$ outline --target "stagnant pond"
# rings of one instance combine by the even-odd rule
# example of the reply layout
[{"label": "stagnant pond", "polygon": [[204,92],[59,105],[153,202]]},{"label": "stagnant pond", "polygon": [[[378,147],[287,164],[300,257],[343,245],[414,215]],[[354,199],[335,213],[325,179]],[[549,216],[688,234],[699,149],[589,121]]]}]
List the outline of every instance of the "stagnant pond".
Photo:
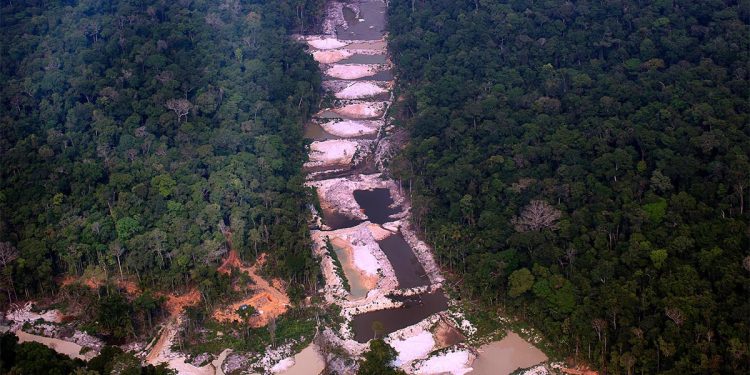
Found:
[{"label": "stagnant pond", "polygon": [[382,224],[393,220],[389,217],[399,212],[401,208],[397,207],[390,207],[394,202],[388,189],[384,188],[378,188],[371,190],[355,190],[353,194],[356,201],[363,210],[365,214],[372,223]]},{"label": "stagnant pond", "polygon": [[380,337],[418,323],[431,315],[447,309],[447,299],[441,289],[432,293],[419,295],[408,297],[398,297],[393,299],[403,300],[404,304],[402,307],[393,309],[381,310],[369,312],[354,316],[352,322],[355,340],[361,343],[364,343],[376,336],[375,335],[373,322],[381,322],[383,330],[376,335]]},{"label": "stagnant pond", "polygon": [[429,280],[422,266],[414,254],[412,249],[402,236],[401,232],[387,237],[383,240],[377,241],[379,246],[386,255],[389,261],[393,267],[399,284],[399,288],[409,288],[427,285],[429,284]]},{"label": "stagnant pond", "polygon": [[321,141],[335,139],[339,139],[340,137],[335,136],[325,131],[321,125],[314,122],[310,122],[305,125],[304,132],[304,138],[309,139],[316,141]]},{"label": "stagnant pond", "polygon": [[472,366],[474,370],[468,374],[479,375],[507,375],[512,373],[519,368],[526,368],[531,367],[547,360],[547,356],[543,352],[526,341],[515,333],[509,331],[504,339],[484,345],[478,349],[479,354]]},{"label": "stagnant pond", "polygon": [[334,244],[333,247],[336,254],[342,266],[344,274],[350,287],[350,294],[352,298],[357,299],[365,297],[369,291],[369,289],[366,285],[359,270],[354,265],[354,259],[352,259],[353,254],[342,247]]}]

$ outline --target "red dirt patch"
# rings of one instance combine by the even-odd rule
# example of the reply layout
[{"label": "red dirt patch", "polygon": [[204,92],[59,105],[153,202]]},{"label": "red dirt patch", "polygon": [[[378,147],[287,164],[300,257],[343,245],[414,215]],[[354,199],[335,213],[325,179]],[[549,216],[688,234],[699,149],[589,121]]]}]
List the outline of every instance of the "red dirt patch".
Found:
[{"label": "red dirt patch", "polygon": [[[67,275],[58,282],[63,287],[78,283],[96,291],[100,287],[107,285],[104,278],[97,276],[84,276],[78,277]],[[134,280],[126,277],[116,279],[114,282],[117,287],[124,290],[129,297],[138,297],[142,292],[140,288]]]},{"label": "red dirt patch", "polygon": [[440,319],[437,325],[433,330],[433,334],[435,339],[437,348],[440,349],[454,345],[464,341],[466,339],[461,332],[454,327],[444,319]]},{"label": "red dirt patch", "polygon": [[243,320],[236,312],[241,306],[246,305],[252,306],[256,309],[257,314],[250,318],[249,324],[253,327],[258,327],[265,326],[272,319],[274,319],[287,311],[290,301],[288,297],[283,290],[283,281],[276,279],[272,280],[271,283],[257,274],[257,267],[262,266],[266,262],[265,254],[262,254],[253,266],[249,267],[243,264],[235,250],[231,250],[228,256],[218,269],[220,273],[230,274],[232,268],[236,268],[250,276],[254,283],[249,288],[254,291],[253,295],[225,307],[216,309],[213,314],[214,319],[220,322],[230,322],[235,321],[242,322]]},{"label": "red dirt patch", "polygon": [[171,294],[167,295],[167,300],[165,305],[171,316],[175,316],[180,314],[186,306],[193,306],[197,304],[201,301],[201,296],[199,292],[196,288],[192,288],[191,290],[186,293],[181,295],[177,295]]}]

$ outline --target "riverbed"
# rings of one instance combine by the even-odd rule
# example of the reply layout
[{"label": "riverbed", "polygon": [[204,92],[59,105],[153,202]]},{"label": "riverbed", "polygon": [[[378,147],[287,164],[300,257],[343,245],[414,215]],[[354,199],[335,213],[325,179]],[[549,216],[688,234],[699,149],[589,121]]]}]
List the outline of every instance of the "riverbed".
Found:
[{"label": "riverbed", "polygon": [[[393,100],[394,75],[387,51],[386,34],[387,8],[384,0],[354,0],[345,2],[329,0],[322,34],[300,36],[323,71],[323,89],[334,99],[327,108],[322,108],[306,126],[305,135],[312,143],[306,185],[316,190],[321,209],[312,232],[315,255],[320,258],[325,284],[321,290],[327,303],[339,305],[344,322],[338,327],[324,327],[321,334],[334,345],[343,349],[352,357],[359,357],[367,348],[367,342],[377,336],[395,344],[399,353],[398,365],[408,373],[436,373],[465,374],[472,370],[472,364],[476,362],[475,374],[497,374],[536,364],[547,359],[538,355],[540,351],[513,334],[480,350],[480,359],[474,362],[475,352],[466,346],[467,340],[476,330],[443,292],[443,278],[428,245],[419,239],[410,222],[410,204],[398,182],[390,179],[381,147],[391,147],[391,119],[388,112]],[[333,370],[342,373],[353,373],[357,367],[350,361],[333,359]],[[325,238],[336,239],[334,250],[343,269],[338,270],[325,245]],[[355,253],[369,260],[358,262]],[[371,257],[364,257],[361,251],[370,252]],[[371,278],[373,269],[377,271],[377,278]]]},{"label": "riverbed", "polygon": [[[449,302],[441,288],[442,280],[431,253],[403,221],[408,219],[410,207],[397,183],[389,178],[387,170],[378,170],[376,166],[384,164],[375,151],[389,136],[386,130],[391,122],[387,110],[392,102],[394,78],[385,40],[386,4],[381,0],[360,0],[345,2],[328,1],[323,34],[303,36],[299,38],[308,44],[310,52],[319,63],[323,73],[323,88],[335,98],[331,107],[321,109],[306,126],[305,135],[311,142],[311,161],[308,165],[308,186],[316,188],[321,210],[320,227],[314,230],[316,256],[321,256],[326,286],[326,300],[340,305],[346,322],[330,335],[352,355],[357,356],[366,348],[366,343],[375,336],[390,339],[398,335],[400,342],[408,342],[410,335],[425,335],[431,323],[438,321],[437,314],[447,312]],[[336,266],[325,249],[324,238],[330,238],[342,269],[334,272]],[[436,345],[433,339],[431,348],[423,349],[424,354],[408,361],[423,359]],[[371,251],[369,260],[363,262],[363,251]],[[343,290],[342,276],[349,285],[349,291]],[[377,276],[374,280],[370,272],[377,269]],[[341,372],[349,372],[353,368],[340,368]]]}]

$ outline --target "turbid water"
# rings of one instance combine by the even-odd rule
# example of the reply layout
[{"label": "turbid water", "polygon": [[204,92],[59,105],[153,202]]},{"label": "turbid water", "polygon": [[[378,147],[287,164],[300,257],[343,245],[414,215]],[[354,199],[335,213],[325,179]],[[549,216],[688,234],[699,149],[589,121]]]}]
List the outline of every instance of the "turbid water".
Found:
[{"label": "turbid water", "polygon": [[334,250],[342,266],[344,274],[348,281],[350,288],[350,293],[352,298],[357,299],[365,297],[369,289],[366,284],[366,282],[362,276],[361,272],[354,266],[354,259],[352,258],[353,254],[351,252],[340,246],[333,245]]},{"label": "turbid water", "polygon": [[339,138],[325,131],[321,125],[315,122],[309,122],[305,127],[304,137],[316,141],[320,141],[333,139],[337,139]]},{"label": "turbid water", "polygon": [[316,375],[321,373],[325,367],[325,364],[322,357],[318,352],[314,344],[311,344],[294,356],[294,365],[278,374],[281,375]]},{"label": "turbid water", "polygon": [[540,350],[529,343],[513,332],[509,331],[504,339],[484,345],[478,349],[479,355],[472,365],[473,371],[469,374],[478,375],[508,375],[520,368],[526,368],[531,367],[547,360],[546,355]]},{"label": "turbid water", "polygon": [[[351,354],[358,355],[362,347],[358,343],[365,343],[375,337],[382,337],[419,323],[448,309],[448,300],[441,290],[442,278],[432,256],[421,248],[417,253],[412,246],[420,246],[409,223],[408,202],[394,206],[394,200],[403,201],[400,196],[391,196],[397,184],[388,178],[388,170],[379,170],[374,166],[388,164],[373,162],[373,152],[392,140],[386,127],[381,127],[375,140],[362,140],[364,134],[375,135],[374,131],[357,133],[357,122],[340,122],[325,125],[313,124],[306,127],[306,137],[316,142],[329,141],[325,145],[344,147],[352,142],[357,143],[357,159],[366,161],[356,165],[327,164],[318,166],[309,178],[319,182],[329,182],[337,193],[322,198],[324,231],[354,227],[362,221],[343,214],[343,212],[356,213],[357,206],[375,229],[372,233],[382,254],[378,256],[379,275],[369,279],[357,268],[345,246],[334,246],[342,267],[342,271],[350,286],[351,294],[341,290],[339,276],[330,260],[322,256],[326,270],[326,300],[340,305],[346,321],[341,327],[351,326],[351,330],[333,328],[343,348]],[[315,116],[319,123],[331,119],[383,121],[379,126],[389,125],[389,116],[386,112],[390,105],[393,83],[393,71],[378,64],[391,64],[386,52],[385,26],[386,22],[386,3],[382,0],[349,0],[341,11],[340,3],[329,3],[327,25],[337,24],[343,17],[348,25],[325,30],[327,34],[305,37],[324,71],[332,76],[324,76],[324,88],[336,98],[348,100],[335,100]],[[484,346],[474,374],[506,374],[518,368],[531,366],[543,360],[538,350],[511,334],[504,340]],[[440,319],[440,324],[434,328],[435,342],[429,359],[450,360],[451,373],[467,373],[473,357],[469,349],[455,346],[466,339],[449,319]],[[406,289],[425,286],[434,291],[400,298]],[[454,356],[439,358],[442,354],[435,355],[433,351],[450,346]],[[416,361],[403,368],[410,373],[423,373],[422,369],[414,367]],[[336,370],[343,374],[356,372],[356,364]],[[423,326],[402,332],[408,336],[427,328]],[[376,64],[371,69],[352,64]],[[329,142],[343,137],[348,137],[346,142]],[[357,251],[366,243],[360,238]],[[316,252],[323,248],[318,242]],[[368,178],[378,178],[377,184]],[[375,247],[372,254],[380,254]],[[402,306],[393,308],[400,301]]]},{"label": "turbid water", "polygon": [[19,339],[19,343],[30,342],[38,342],[52,349],[61,354],[63,354],[75,359],[89,360],[98,354],[92,350],[85,354],[81,354],[82,346],[75,343],[59,339],[46,337],[32,334],[19,330],[14,332]]},{"label": "turbid water", "polygon": [[[391,71],[381,71],[371,75],[351,80],[353,81],[391,81],[394,77]],[[332,77],[324,74],[323,79],[326,80],[338,80],[339,78]],[[387,97],[384,98],[387,99]]]}]

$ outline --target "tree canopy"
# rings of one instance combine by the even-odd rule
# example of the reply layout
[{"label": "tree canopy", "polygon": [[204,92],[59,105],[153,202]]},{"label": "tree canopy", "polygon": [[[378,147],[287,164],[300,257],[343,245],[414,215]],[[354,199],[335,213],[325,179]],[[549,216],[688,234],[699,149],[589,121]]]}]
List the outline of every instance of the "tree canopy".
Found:
[{"label": "tree canopy", "polygon": [[613,373],[737,373],[748,372],[750,266],[750,216],[748,204],[750,177],[750,109],[748,81],[750,3],[746,1],[515,1],[391,0],[389,7],[390,45],[402,95],[397,114],[411,138],[392,170],[412,187],[415,221],[434,248],[441,264],[463,277],[462,289],[473,298],[533,323],[563,352]]},{"label": "tree canopy", "polygon": [[[58,288],[53,279],[62,274],[78,276],[89,268],[137,277],[143,287],[172,288],[200,282],[228,251],[229,241],[247,261],[266,251],[269,272],[290,282],[292,297],[299,297],[317,271],[309,250],[301,167],[307,155],[301,126],[317,104],[320,76],[316,62],[288,35],[309,25],[320,15],[323,1],[131,1],[60,1],[3,2],[0,120],[0,230],[0,240],[14,248],[17,259],[1,266],[8,277],[0,286],[9,298],[51,294]],[[209,290],[220,287],[208,279]]]}]

